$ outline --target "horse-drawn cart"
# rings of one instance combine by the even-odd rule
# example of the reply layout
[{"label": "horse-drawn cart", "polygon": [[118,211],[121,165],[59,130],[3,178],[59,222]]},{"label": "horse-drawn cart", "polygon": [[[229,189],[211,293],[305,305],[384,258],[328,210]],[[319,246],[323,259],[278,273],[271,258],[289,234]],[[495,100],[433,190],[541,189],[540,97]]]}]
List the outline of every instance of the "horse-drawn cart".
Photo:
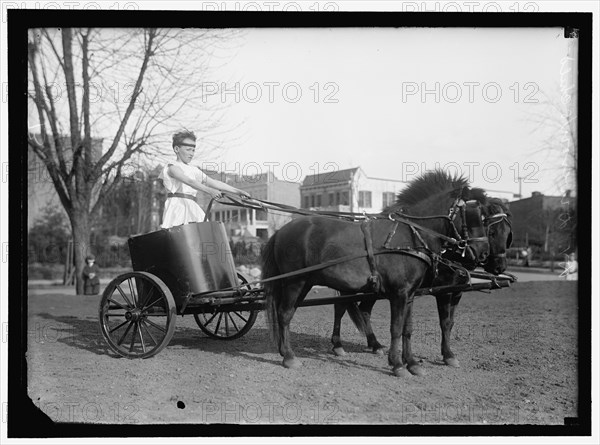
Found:
[{"label": "horse-drawn cart", "polygon": [[[253,282],[236,270],[224,224],[220,222],[192,223],[131,237],[129,243],[133,271],[120,275],[110,282],[103,293],[99,308],[99,315],[101,331],[110,348],[119,355],[130,358],[148,358],[160,352],[170,341],[174,333],[176,315],[193,315],[200,329],[210,337],[222,340],[232,340],[242,336],[249,331],[255,322],[259,311],[265,309],[264,282],[284,278],[287,274]],[[485,278],[486,282],[464,284],[451,287],[429,288],[418,289],[416,295],[431,294],[441,291],[467,291],[507,287],[512,280],[511,276],[499,277],[483,273],[471,273],[473,278]],[[300,306],[308,306],[386,298],[375,293],[361,292],[351,295],[342,295],[326,298],[307,298]],[[326,263],[317,266],[322,269],[348,259],[343,258],[330,264]],[[306,270],[298,270],[293,274],[302,274]]]}]

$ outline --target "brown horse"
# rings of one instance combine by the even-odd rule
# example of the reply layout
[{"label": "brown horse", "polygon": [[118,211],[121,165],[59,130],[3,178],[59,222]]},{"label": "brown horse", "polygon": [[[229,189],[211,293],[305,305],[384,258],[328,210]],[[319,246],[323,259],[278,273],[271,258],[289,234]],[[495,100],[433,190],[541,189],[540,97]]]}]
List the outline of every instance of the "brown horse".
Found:
[{"label": "brown horse", "polygon": [[[290,346],[289,327],[294,313],[314,285],[323,285],[337,290],[342,293],[375,291],[385,296],[390,302],[391,316],[391,342],[388,359],[395,375],[422,374],[421,368],[413,356],[410,345],[403,333],[412,323],[412,306],[409,302],[445,249],[456,249],[471,257],[475,263],[487,259],[489,248],[480,211],[481,202],[477,204],[478,217],[468,219],[460,209],[465,207],[464,202],[471,199],[471,191],[457,180],[442,184],[435,183],[435,177],[428,176],[432,187],[412,188],[417,203],[411,206],[412,215],[433,216],[411,221],[392,213],[372,220],[368,224],[320,216],[312,216],[297,218],[284,226],[270,238],[262,253],[264,279],[331,262],[330,264],[309,272],[265,282],[266,308],[273,338],[276,342],[285,367],[295,368],[301,365]],[[456,240],[461,237],[448,214],[449,210],[463,231],[473,235],[469,242]],[[334,262],[342,258],[355,256],[350,261]]]},{"label": "brown horse", "polygon": [[[495,275],[504,272],[507,266],[506,259],[506,250],[512,242],[512,235],[510,219],[510,213],[504,203],[496,198],[487,197],[483,189],[471,189],[471,198],[483,203],[482,210],[484,224],[490,247],[490,254],[483,264],[484,270]],[[334,327],[331,339],[334,353],[339,356],[345,355],[340,336],[341,320],[346,310],[358,329],[366,335],[368,349],[377,354],[383,354],[384,346],[379,343],[373,331],[370,321],[371,313],[376,300],[363,300],[359,305],[355,303],[339,303],[334,305]],[[451,331],[453,327],[455,310],[462,296],[462,292],[443,292],[435,294],[442,334],[441,343],[441,352],[445,363],[450,366],[459,367],[459,363],[450,347]],[[441,263],[437,276],[427,278],[423,284],[426,287],[448,286],[468,283],[468,276],[459,268],[453,268]],[[399,195],[396,204],[383,211],[388,213],[400,208],[410,214],[410,205],[415,203],[413,197],[420,195],[413,190],[408,189]],[[473,270],[477,264],[450,251],[445,257],[450,260],[457,262],[469,270]],[[453,183],[453,179],[438,173],[436,183],[442,183],[446,181]],[[412,331],[411,326],[407,324],[404,334],[410,344]],[[427,181],[421,181],[415,184],[427,187]],[[467,181],[462,178],[462,185],[467,186]]]}]

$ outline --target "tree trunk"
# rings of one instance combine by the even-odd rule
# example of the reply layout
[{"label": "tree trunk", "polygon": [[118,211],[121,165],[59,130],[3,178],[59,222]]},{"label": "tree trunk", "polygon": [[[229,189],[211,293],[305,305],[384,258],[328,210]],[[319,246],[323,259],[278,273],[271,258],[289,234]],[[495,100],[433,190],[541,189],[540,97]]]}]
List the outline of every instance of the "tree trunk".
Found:
[{"label": "tree trunk", "polygon": [[73,236],[74,249],[73,249],[75,265],[76,289],[77,295],[82,295],[84,292],[84,285],[82,273],[85,263],[85,259],[87,255],[92,253],[90,243],[90,232],[89,215],[85,212],[74,212],[71,218],[71,221]]}]

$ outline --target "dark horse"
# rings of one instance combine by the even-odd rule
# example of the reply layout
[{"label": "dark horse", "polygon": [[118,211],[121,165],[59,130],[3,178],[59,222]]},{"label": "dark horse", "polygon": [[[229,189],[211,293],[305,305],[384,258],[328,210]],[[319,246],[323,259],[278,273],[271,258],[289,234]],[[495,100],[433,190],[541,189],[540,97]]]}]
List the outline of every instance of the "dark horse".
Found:
[{"label": "dark horse", "polygon": [[[475,217],[465,217],[465,201],[472,199],[470,189],[455,181],[442,187],[432,188],[423,196],[424,189],[419,190],[418,203],[410,207],[413,215],[437,216],[410,221],[391,213],[371,220],[367,223],[320,216],[308,216],[295,219],[284,226],[270,238],[263,251],[263,280],[314,266],[310,271],[265,282],[266,308],[273,338],[276,342],[285,367],[294,368],[301,365],[290,345],[289,326],[296,309],[314,285],[323,285],[344,293],[376,291],[389,299],[391,311],[391,342],[388,359],[395,375],[421,374],[422,370],[413,356],[407,337],[412,326],[412,305],[408,304],[444,249],[460,249],[475,262],[481,262],[487,257],[489,248],[480,210],[482,203],[477,204]],[[460,236],[448,215],[450,211],[465,234],[469,233],[472,238],[469,242],[456,242]]]},{"label": "dark horse", "polygon": [[[484,270],[495,275],[504,272],[507,266],[506,259],[506,251],[512,240],[510,214],[504,203],[496,198],[487,197],[484,190],[475,188],[471,190],[471,198],[483,204],[482,214],[490,249],[490,254],[483,264]],[[332,339],[334,353],[339,356],[345,355],[340,336],[341,320],[347,309],[356,327],[366,335],[368,349],[375,353],[382,354],[384,349],[374,335],[370,321],[371,312],[376,300],[363,300],[359,306],[355,303],[338,303],[334,305],[334,325]],[[444,361],[448,366],[458,367],[459,363],[450,347],[451,331],[453,327],[455,310],[462,296],[462,292],[443,292],[435,294],[442,334],[441,345],[441,352]],[[424,176],[414,182],[404,191],[398,195],[396,203],[382,212],[389,213],[400,210],[411,215],[413,206],[417,204],[420,196],[425,196],[431,187],[453,187],[457,180],[439,172],[428,176]],[[440,263],[437,276],[426,277],[423,286],[430,287],[456,285],[468,282],[468,276],[459,268],[454,268]],[[469,270],[473,270],[477,264],[450,251],[445,257],[460,264]],[[468,186],[466,179],[460,177],[459,184]],[[410,343],[410,334],[406,340]]]}]

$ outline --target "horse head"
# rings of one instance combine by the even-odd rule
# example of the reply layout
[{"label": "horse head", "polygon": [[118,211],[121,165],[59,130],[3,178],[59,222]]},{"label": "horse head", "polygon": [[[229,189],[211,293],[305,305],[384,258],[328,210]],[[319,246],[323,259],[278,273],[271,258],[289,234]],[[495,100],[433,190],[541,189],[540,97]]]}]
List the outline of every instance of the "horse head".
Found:
[{"label": "horse head", "polygon": [[485,271],[494,274],[499,274],[504,272],[507,267],[506,251],[510,246],[512,242],[512,236],[511,214],[506,205],[499,198],[487,198],[487,204],[483,208],[484,213],[483,218],[487,236],[490,244],[490,254],[483,266]]},{"label": "horse head", "polygon": [[453,225],[456,236],[459,241],[456,246],[451,246],[446,250],[445,257],[450,260],[459,262],[465,267],[470,270],[474,269],[479,265],[485,264],[490,252],[490,248],[484,223],[484,216],[487,197],[483,194],[473,193],[475,189],[471,189],[465,184],[452,192],[450,196],[454,198],[453,204],[448,213],[448,216]]},{"label": "horse head", "polygon": [[445,227],[442,229],[446,234],[455,239],[455,243],[446,244],[444,256],[448,259],[459,262],[469,269],[473,269],[477,266],[485,262],[489,254],[489,247],[483,217],[487,197],[482,193],[473,193],[466,178],[462,176],[453,176],[441,170],[435,170],[424,174],[414,180],[398,195],[396,203],[383,212],[399,212],[406,215],[437,215],[433,217],[443,219]]}]

